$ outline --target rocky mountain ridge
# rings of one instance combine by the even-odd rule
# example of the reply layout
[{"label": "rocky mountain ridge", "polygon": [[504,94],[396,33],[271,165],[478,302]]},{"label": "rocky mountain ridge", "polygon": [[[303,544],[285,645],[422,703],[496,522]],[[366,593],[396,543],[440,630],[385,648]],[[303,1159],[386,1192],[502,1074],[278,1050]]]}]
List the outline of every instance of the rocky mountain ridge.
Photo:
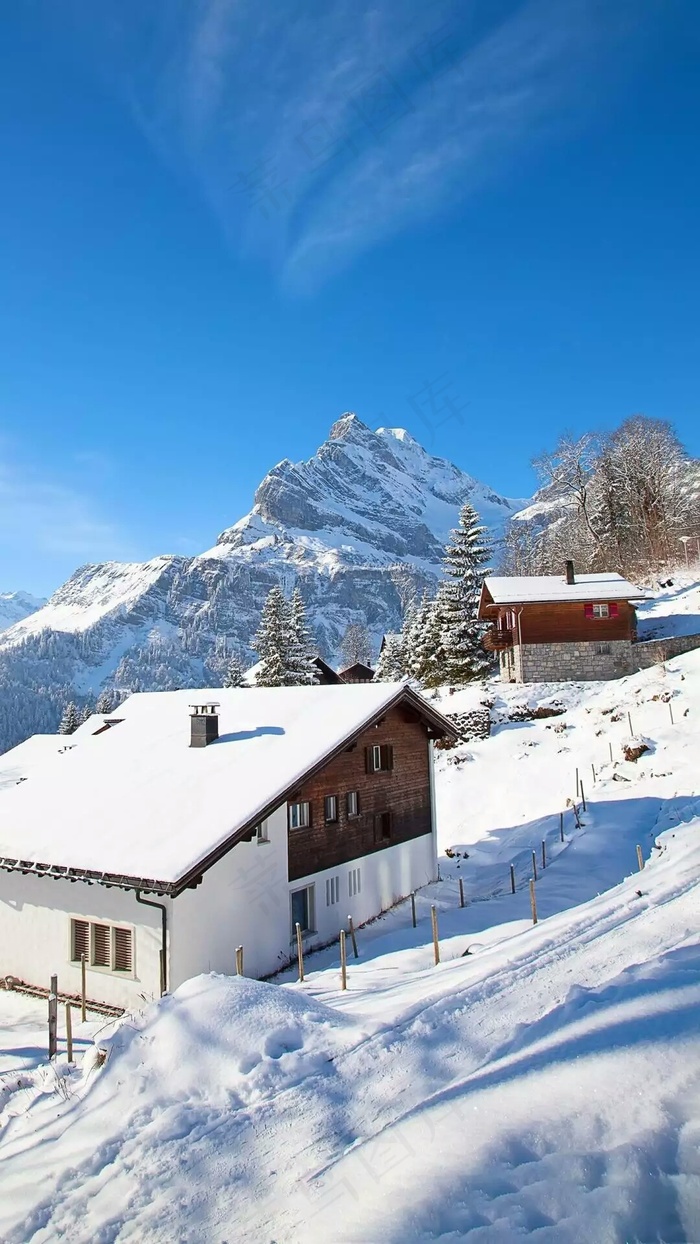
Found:
[{"label": "rocky mountain ridge", "polygon": [[266,593],[277,582],[289,593],[298,583],[323,657],[334,661],[344,629],[352,621],[366,622],[377,645],[383,632],[398,628],[406,603],[438,581],[443,547],[464,500],[470,500],[495,535],[527,501],[504,498],[448,461],[428,454],[405,430],[385,428],[373,431],[351,413],[334,423],[328,439],[307,462],[282,461],[260,482],[251,512],[220,534],[213,548],[195,557],[163,555],[142,563],[107,563],[80,567],[43,607],[0,634],[0,751],[36,731],[55,730],[65,700],[93,696],[104,686],[143,690],[217,684],[232,650],[249,662],[255,659],[252,643]]}]

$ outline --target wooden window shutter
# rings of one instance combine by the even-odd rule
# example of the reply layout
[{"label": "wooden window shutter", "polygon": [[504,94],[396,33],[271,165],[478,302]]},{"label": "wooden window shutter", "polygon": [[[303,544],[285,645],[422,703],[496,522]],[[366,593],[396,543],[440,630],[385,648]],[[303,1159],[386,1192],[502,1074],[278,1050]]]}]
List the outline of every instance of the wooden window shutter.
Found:
[{"label": "wooden window shutter", "polygon": [[94,966],[111,967],[111,930],[110,926],[98,924],[93,924],[93,956],[92,961]]},{"label": "wooden window shutter", "polygon": [[609,608],[609,617],[617,617],[619,612],[619,608],[617,603],[610,603]]},{"label": "wooden window shutter", "polygon": [[89,922],[84,920],[72,920],[72,943],[71,956],[73,961],[78,962],[81,960],[81,956],[84,955],[87,962],[89,962],[90,954],[90,931]]},{"label": "wooden window shutter", "polygon": [[594,614],[593,609],[593,604],[587,604],[584,606],[585,614],[585,618],[593,618]]},{"label": "wooden window shutter", "polygon": [[393,769],[393,746],[390,744],[386,744],[381,746],[381,766],[383,770],[388,771]]},{"label": "wooden window shutter", "polygon": [[114,971],[131,972],[133,963],[132,930],[121,928],[114,928]]},{"label": "wooden window shutter", "polygon": [[371,747],[365,747],[365,771],[368,773],[372,772],[372,751]]}]

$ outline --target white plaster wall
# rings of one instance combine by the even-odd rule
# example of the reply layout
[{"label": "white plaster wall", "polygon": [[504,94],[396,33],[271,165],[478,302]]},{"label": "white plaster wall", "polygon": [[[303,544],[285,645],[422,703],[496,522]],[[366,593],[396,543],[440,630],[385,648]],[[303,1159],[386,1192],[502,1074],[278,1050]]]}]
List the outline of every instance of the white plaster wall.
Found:
[{"label": "white plaster wall", "polygon": [[272,973],[286,958],[288,920],[287,909],[287,804],[274,811],[268,822],[269,843],[240,842],[203,876],[202,882],[195,890],[187,890],[173,900],[170,933],[169,989],[173,990],[186,979],[202,972],[212,971],[235,974],[235,950],[238,945],[244,946],[244,974],[255,977]]},{"label": "white plaster wall", "polygon": [[[350,914],[356,927],[387,909],[414,890],[435,879],[437,875],[434,834],[427,834],[409,842],[385,849],[342,865],[289,883],[289,897],[293,891],[313,884],[315,888],[315,930],[304,937],[304,948],[311,949],[337,937],[341,928],[347,929],[347,919]],[[326,902],[326,879],[339,877],[339,903],[328,906]],[[289,957],[296,957],[296,944],[291,932],[291,897],[287,899],[287,940]],[[349,879],[352,870],[360,868],[361,890],[355,896],[350,896]]]},{"label": "white plaster wall", "polygon": [[86,884],[0,871],[0,976],[12,975],[30,984],[49,988],[51,974],[57,974],[60,992],[79,994],[81,987],[81,966],[70,963],[70,917],[120,924],[134,929],[134,974],[129,976],[87,966],[87,994],[90,999],[128,1008],[160,996],[160,961],[161,933],[160,912],[137,905],[135,893]]}]

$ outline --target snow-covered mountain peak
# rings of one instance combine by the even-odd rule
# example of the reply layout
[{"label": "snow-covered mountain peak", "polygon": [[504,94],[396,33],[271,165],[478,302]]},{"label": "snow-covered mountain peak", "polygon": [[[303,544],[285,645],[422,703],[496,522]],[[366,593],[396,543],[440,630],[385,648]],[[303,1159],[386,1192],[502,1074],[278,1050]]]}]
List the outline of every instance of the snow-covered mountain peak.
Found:
[{"label": "snow-covered mountain peak", "polygon": [[45,598],[38,598],[29,593],[20,591],[0,592],[0,630],[8,628],[41,608],[46,602]]}]

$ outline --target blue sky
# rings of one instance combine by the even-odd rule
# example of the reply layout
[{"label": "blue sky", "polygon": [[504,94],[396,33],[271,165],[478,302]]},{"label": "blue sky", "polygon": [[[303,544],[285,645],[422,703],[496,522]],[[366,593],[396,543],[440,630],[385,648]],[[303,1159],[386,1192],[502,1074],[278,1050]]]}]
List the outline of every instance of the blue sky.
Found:
[{"label": "blue sky", "polygon": [[255,484],[277,460],[311,455],[339,414],[353,408],[367,424],[405,426],[429,448],[510,495],[527,495],[535,485],[528,461],[565,429],[606,428],[637,411],[673,420],[690,451],[698,454],[698,59],[700,10],[695,0],[470,0],[439,6],[408,0],[277,0],[67,0],[4,6],[0,44],[1,156],[0,587],[48,592],[84,561],[198,552],[250,507]]}]

